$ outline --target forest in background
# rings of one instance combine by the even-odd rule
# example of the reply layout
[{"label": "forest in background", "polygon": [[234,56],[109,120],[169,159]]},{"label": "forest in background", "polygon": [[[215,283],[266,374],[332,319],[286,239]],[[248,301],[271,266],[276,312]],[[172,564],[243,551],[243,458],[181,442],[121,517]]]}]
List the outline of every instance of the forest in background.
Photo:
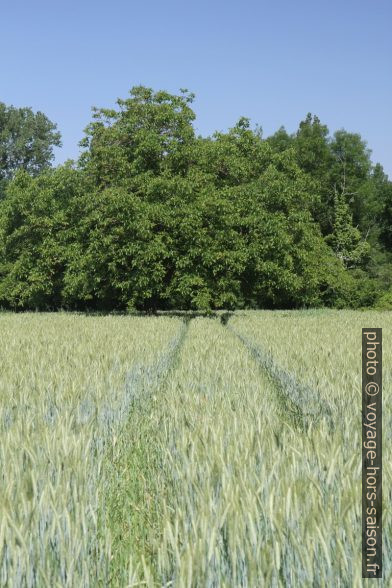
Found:
[{"label": "forest in background", "polygon": [[82,152],[79,159],[52,168],[53,147],[62,145],[56,126],[42,113],[0,104],[0,308],[16,310],[133,310],[277,308],[331,307],[392,309],[392,184],[380,164],[372,164],[370,151],[360,134],[339,130],[332,135],[316,116],[309,113],[292,135],[282,127],[273,135],[264,139],[261,128],[252,128],[249,119],[242,117],[227,133],[217,132],[210,137],[197,136],[194,127],[193,94],[183,89],[176,95],[136,85],[126,99],[119,99],[115,109],[93,108],[93,117],[81,142]]}]

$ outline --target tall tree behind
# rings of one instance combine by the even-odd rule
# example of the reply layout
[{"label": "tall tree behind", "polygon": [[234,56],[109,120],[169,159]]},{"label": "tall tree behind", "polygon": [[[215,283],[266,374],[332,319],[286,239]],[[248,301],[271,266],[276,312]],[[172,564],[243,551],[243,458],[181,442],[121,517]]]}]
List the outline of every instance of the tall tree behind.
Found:
[{"label": "tall tree behind", "polygon": [[301,122],[295,135],[293,145],[295,149],[297,161],[302,170],[308,174],[317,182],[320,198],[318,206],[314,209],[314,215],[315,219],[319,224],[324,235],[331,232],[333,225],[333,196],[330,192],[327,179],[331,160],[331,154],[329,144],[329,131],[327,126],[322,124],[317,116],[308,113],[305,119]]},{"label": "tall tree behind", "polygon": [[367,187],[367,182],[370,178],[372,166],[370,158],[371,153],[366,144],[362,139],[360,135],[356,133],[350,133],[342,129],[335,132],[330,142],[330,146],[332,157],[330,164],[329,175],[329,183],[335,195],[336,191],[345,196],[346,201],[350,206],[353,217],[353,224],[356,226],[362,226],[364,230],[367,230],[365,218],[367,202],[369,198]]},{"label": "tall tree behind", "polygon": [[56,125],[52,122],[40,111],[34,113],[31,108],[18,108],[0,103],[0,199],[4,196],[5,186],[13,177],[16,171],[21,168],[26,170],[30,175],[35,176],[50,166],[54,156],[53,151],[53,146],[61,146],[61,137]]},{"label": "tall tree behind", "polygon": [[181,90],[181,96],[172,95],[164,91],[155,92],[151,89],[141,86],[131,88],[129,99],[117,99],[118,109],[93,108],[93,121],[87,128],[85,138],[80,142],[81,146],[87,148],[81,159],[81,164],[98,188],[103,189],[120,185],[134,188],[138,183],[167,172],[169,175],[175,173],[182,174],[187,168],[187,147],[191,145],[194,139],[194,130],[192,125],[195,115],[190,106],[194,96],[186,90]]}]

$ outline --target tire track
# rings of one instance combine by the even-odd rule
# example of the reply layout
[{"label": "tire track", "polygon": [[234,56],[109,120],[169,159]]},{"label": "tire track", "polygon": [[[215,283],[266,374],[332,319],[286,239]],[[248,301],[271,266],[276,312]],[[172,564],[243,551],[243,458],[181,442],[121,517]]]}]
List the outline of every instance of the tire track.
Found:
[{"label": "tire track", "polygon": [[304,431],[310,424],[314,424],[324,419],[329,427],[330,431],[334,430],[334,421],[331,409],[326,403],[320,400],[317,390],[306,384],[300,382],[292,373],[285,370],[276,363],[273,357],[272,353],[265,351],[230,325],[229,321],[232,315],[231,313],[227,313],[221,316],[221,324],[227,328],[248,350],[258,365],[260,369],[267,373],[277,389],[278,400],[283,410],[288,413],[290,419],[295,426]]}]

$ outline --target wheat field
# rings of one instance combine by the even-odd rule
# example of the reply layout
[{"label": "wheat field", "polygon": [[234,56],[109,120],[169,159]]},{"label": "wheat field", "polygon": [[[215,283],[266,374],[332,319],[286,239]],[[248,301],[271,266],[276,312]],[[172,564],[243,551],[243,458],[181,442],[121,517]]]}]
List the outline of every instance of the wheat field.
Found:
[{"label": "wheat field", "polygon": [[0,587],[72,587],[119,586],[206,587],[367,586],[361,575],[361,327],[383,327],[384,399],[383,541],[384,569],[383,585],[392,586],[391,455],[391,347],[387,337],[392,323],[390,312],[318,311],[250,311],[193,318],[189,315],[148,317],[126,316],[90,316],[62,313],[0,313]]}]

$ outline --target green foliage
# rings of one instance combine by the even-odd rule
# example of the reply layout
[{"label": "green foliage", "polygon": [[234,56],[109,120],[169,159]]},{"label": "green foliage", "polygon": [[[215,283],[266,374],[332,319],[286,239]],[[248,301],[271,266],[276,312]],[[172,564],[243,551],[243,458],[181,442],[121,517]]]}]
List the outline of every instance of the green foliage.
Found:
[{"label": "green foliage", "polygon": [[323,178],[329,163],[329,159],[330,153],[328,143],[328,126],[322,125],[318,117],[308,113],[306,119],[300,123],[299,128],[296,134],[294,143],[297,154],[298,162],[301,168],[306,172],[318,178]]},{"label": "green foliage", "polygon": [[166,172],[181,173],[187,162],[187,149],[194,139],[194,131],[191,123],[196,118],[189,105],[193,100],[193,95],[184,89],[180,96],[175,96],[163,91],[155,92],[151,89],[140,86],[131,88],[130,98],[116,100],[120,110],[94,108],[93,122],[87,127],[85,137],[80,144],[87,149],[81,160],[81,165],[93,179],[96,186],[105,188],[115,185],[134,185],[134,180],[140,180],[140,176],[156,176]]},{"label": "green foliage", "polygon": [[82,217],[73,232],[64,279],[64,302],[76,307],[81,303],[88,306],[107,309],[118,308],[127,308],[149,309],[157,306],[157,300],[165,285],[164,281],[169,260],[172,253],[170,249],[171,237],[165,222],[165,211],[154,203],[150,203],[137,194],[129,193],[123,188],[109,188],[102,191],[83,194],[72,203],[74,210],[78,210]]},{"label": "green foliage", "polygon": [[80,196],[73,204],[78,207],[82,219],[74,235],[71,255],[65,274],[65,300],[76,302],[80,300],[107,308],[116,300],[119,307],[138,308],[188,308],[201,309],[246,306],[251,304],[282,305],[301,304],[304,289],[310,289],[307,259],[321,238],[308,210],[312,199],[307,178],[295,165],[290,154],[276,159],[257,180],[241,186],[205,187],[182,177],[151,180],[142,196],[122,188],[113,188]]},{"label": "green foliage", "polygon": [[0,304],[13,308],[133,309],[144,310],[171,309],[268,308],[330,305],[359,307],[373,303],[375,285],[390,288],[389,220],[392,199],[391,185],[380,166],[371,167],[367,145],[358,135],[339,130],[332,138],[316,116],[309,114],[292,136],[282,127],[265,141],[260,128],[251,129],[250,120],[242,116],[227,133],[217,132],[208,138],[196,137],[193,126],[195,115],[191,107],[194,95],[183,89],[178,96],[139,86],[132,88],[129,98],[117,100],[117,109],[94,109],[93,118],[81,143],[85,150],[76,165],[70,164],[38,173],[40,164],[29,160],[9,183],[6,197],[0,207]]},{"label": "green foliage", "polygon": [[7,196],[0,204],[0,301],[14,308],[55,308],[61,304],[62,277],[68,252],[66,234],[72,220],[67,213],[68,203],[80,186],[80,176],[71,166],[67,165],[54,170],[46,172],[35,178],[30,177],[24,170],[20,170],[8,187]]},{"label": "green foliage", "polygon": [[376,302],[375,307],[379,310],[388,310],[388,311],[392,310],[392,290],[387,291],[389,292],[384,292],[378,299]]},{"label": "green foliage", "polygon": [[374,216],[380,228],[380,242],[390,251],[392,251],[392,182],[386,180],[386,176],[382,172],[382,177],[380,178],[381,173],[374,180],[378,189],[376,192],[378,199],[373,205],[373,209],[375,208]]},{"label": "green foliage", "polygon": [[323,234],[327,235],[334,232],[334,222],[336,218],[336,194],[342,194],[349,206],[354,225],[359,227],[361,231],[367,233],[373,229],[375,216],[379,219],[380,192],[385,188],[381,186],[387,179],[383,174],[381,166],[376,166],[373,170],[370,158],[371,152],[359,134],[349,133],[343,129],[336,131],[332,137],[328,136],[328,127],[321,124],[319,119],[309,113],[304,121],[300,123],[297,133],[289,137],[282,128],[274,136],[269,139],[271,145],[285,144],[290,140],[296,152],[298,165],[317,182],[320,199],[318,206],[314,209],[314,217],[320,225]]},{"label": "green foliage", "polygon": [[270,145],[274,152],[278,152],[279,153],[288,149],[293,146],[294,138],[287,133],[286,129],[282,126],[272,135],[265,140]]},{"label": "green foliage", "polygon": [[211,138],[199,139],[194,145],[191,172],[195,167],[206,175],[209,181],[216,187],[233,186],[238,186],[258,178],[270,163],[272,156],[272,151],[266,143],[262,141],[260,132],[251,130],[249,120],[243,117],[226,133],[216,132]]},{"label": "green foliage", "polygon": [[370,246],[366,241],[362,240],[360,231],[352,225],[352,215],[348,205],[345,200],[345,195],[336,193],[335,198],[335,210],[334,229],[333,233],[327,236],[326,240],[332,247],[338,257],[346,268],[352,268],[360,265],[369,254]]},{"label": "green foliage", "polygon": [[344,130],[336,131],[330,143],[330,148],[332,155],[329,173],[329,183],[335,192],[337,191],[345,195],[346,200],[350,202],[350,209],[353,215],[353,221],[356,225],[359,224],[363,216],[364,201],[366,194],[366,183],[369,177],[371,169],[370,150],[367,149],[366,142],[362,140],[359,134],[349,133]]},{"label": "green foliage", "polygon": [[30,175],[37,175],[50,166],[53,156],[53,146],[61,146],[60,133],[56,131],[56,126],[41,112],[34,113],[30,108],[16,108],[12,106],[7,107],[4,103],[0,102],[0,198],[4,196],[4,192],[6,185],[18,169],[25,169]]}]

